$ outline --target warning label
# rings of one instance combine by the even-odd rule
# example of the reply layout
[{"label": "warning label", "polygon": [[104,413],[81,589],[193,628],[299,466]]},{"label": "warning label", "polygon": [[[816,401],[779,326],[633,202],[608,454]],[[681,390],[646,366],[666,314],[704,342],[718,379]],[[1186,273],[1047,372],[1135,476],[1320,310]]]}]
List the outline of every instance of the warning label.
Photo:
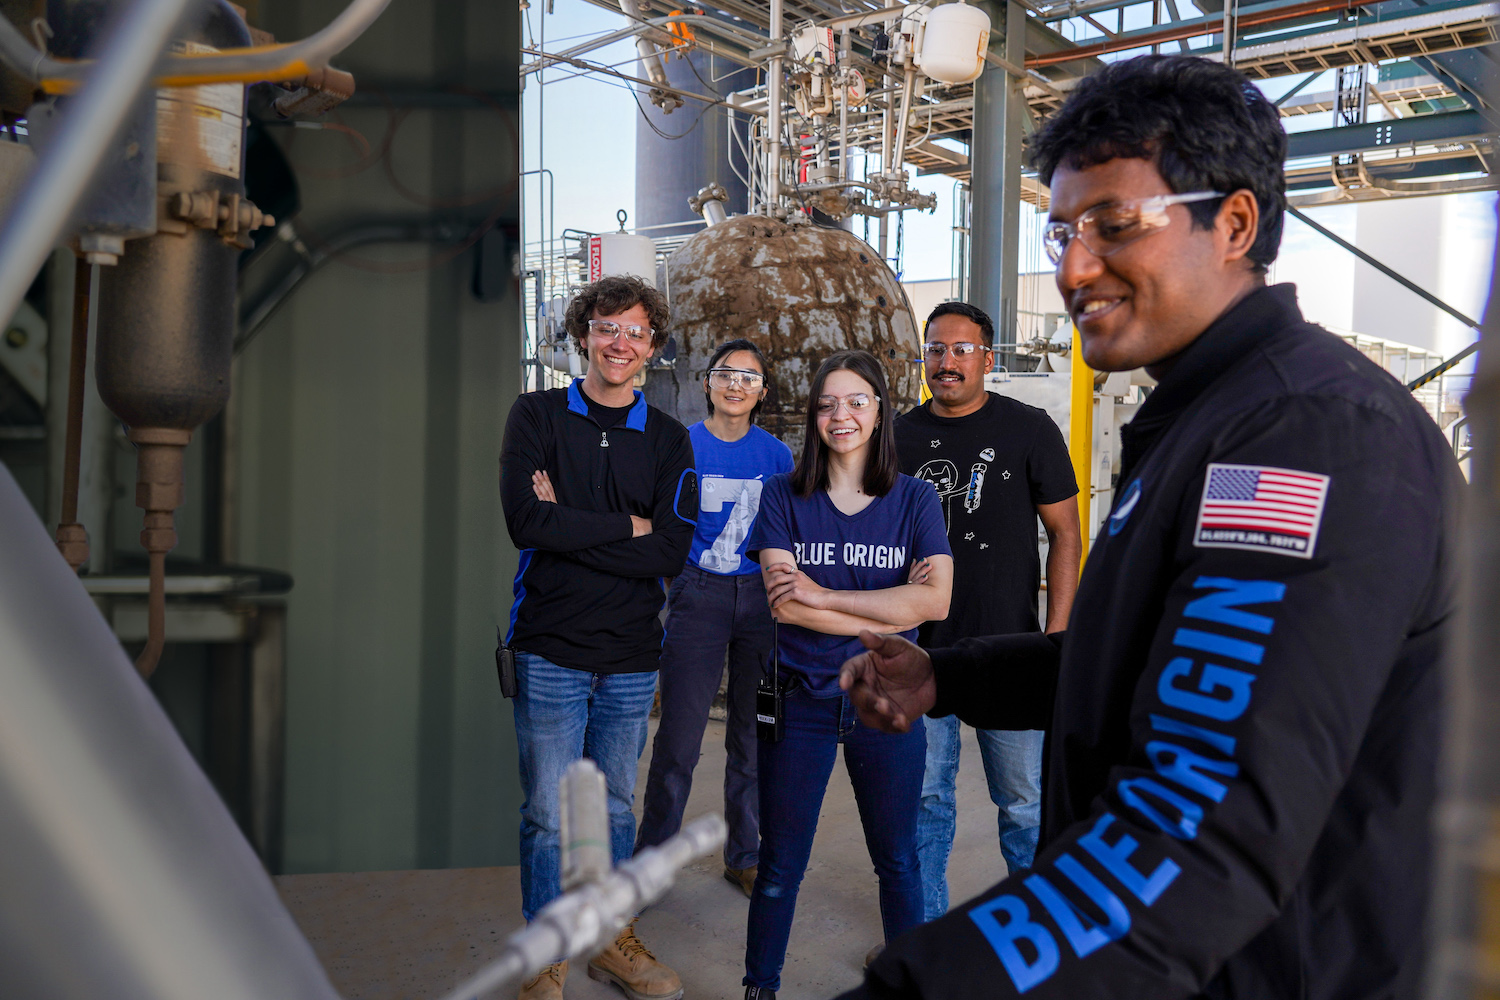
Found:
[{"label": "warning label", "polygon": [[[236,178],[240,177],[242,152],[244,89],[241,84],[216,84],[189,88],[165,88],[157,91],[157,125],[158,155],[162,161],[194,166]],[[192,54],[216,52],[213,47],[193,42],[182,42],[172,46],[178,51]]]}]

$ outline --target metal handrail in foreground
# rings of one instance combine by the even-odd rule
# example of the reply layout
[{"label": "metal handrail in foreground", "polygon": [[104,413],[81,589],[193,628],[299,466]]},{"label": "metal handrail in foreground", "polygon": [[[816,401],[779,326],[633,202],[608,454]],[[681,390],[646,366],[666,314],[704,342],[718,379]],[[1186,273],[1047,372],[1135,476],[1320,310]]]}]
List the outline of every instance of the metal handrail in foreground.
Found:
[{"label": "metal handrail in foreground", "polygon": [[571,889],[544,907],[528,925],[506,940],[500,955],[449,993],[443,1000],[471,1000],[534,975],[551,963],[595,953],[605,947],[641,909],[660,898],[674,883],[677,869],[724,844],[727,829],[723,818],[713,813],[686,824],[679,833],[658,846],[645,849],[618,867],[610,870],[608,814],[604,780],[596,765],[585,758],[571,764],[560,783],[559,796],[562,814],[563,886]]}]

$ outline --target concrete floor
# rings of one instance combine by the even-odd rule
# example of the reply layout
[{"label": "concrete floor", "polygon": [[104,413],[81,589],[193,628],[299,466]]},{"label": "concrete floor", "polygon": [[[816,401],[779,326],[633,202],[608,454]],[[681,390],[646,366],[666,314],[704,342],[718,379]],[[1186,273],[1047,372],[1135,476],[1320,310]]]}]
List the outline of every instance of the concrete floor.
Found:
[{"label": "concrete floor", "polygon": [[[496,953],[498,942],[521,925],[518,876],[515,868],[282,876],[276,880],[284,900],[322,959],[335,986],[347,1000],[424,1000],[441,996]],[[810,867],[803,883],[779,997],[785,1000],[825,1000],[859,983],[864,954],[881,938],[876,881],[864,842],[849,781],[840,759],[825,797]],[[683,871],[670,893],[642,916],[637,928],[643,941],[683,978],[686,1000],[740,1000],[747,898],[722,878],[723,862],[718,855],[702,857]],[[994,807],[989,802],[973,731],[965,727],[958,792],[959,826],[948,878],[953,901],[967,899],[1005,876],[1005,866],[998,849]],[[687,813],[689,818],[722,808],[723,723],[710,722]],[[620,1000],[618,989],[589,980],[581,962],[575,964],[564,989],[569,1000]],[[649,747],[640,764],[637,811],[650,757]]]}]

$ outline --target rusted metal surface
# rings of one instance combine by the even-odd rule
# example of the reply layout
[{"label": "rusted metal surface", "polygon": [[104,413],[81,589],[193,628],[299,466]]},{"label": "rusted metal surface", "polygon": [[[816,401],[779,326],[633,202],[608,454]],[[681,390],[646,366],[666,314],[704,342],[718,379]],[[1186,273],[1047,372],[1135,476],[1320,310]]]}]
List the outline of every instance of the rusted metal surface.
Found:
[{"label": "rusted metal surface", "polygon": [[128,433],[137,450],[137,466],[136,505],[144,510],[143,525],[140,540],[149,557],[148,640],[134,664],[143,677],[149,677],[157,666],[165,640],[165,555],[176,547],[175,510],[184,500],[183,452],[191,437],[191,430],[158,427],[130,428]]},{"label": "rusted metal surface", "polygon": [[771,392],[758,421],[797,452],[801,447],[809,382],[821,361],[834,351],[859,348],[873,353],[884,362],[892,404],[898,412],[918,403],[920,350],[918,328],[899,281],[869,245],[845,230],[787,223],[759,216],[737,216],[700,232],[671,255],[667,261],[673,333],[678,347],[675,369],[651,371],[644,390],[648,401],[690,424],[707,416],[701,376],[716,345],[741,336],[759,345],[771,365]]},{"label": "rusted metal surface", "polygon": [[90,558],[86,531],[78,522],[78,500],[82,443],[84,396],[86,388],[88,334],[91,300],[92,265],[80,257],[75,264],[74,291],[61,511],[56,534],[56,543],[65,560],[75,572]]}]

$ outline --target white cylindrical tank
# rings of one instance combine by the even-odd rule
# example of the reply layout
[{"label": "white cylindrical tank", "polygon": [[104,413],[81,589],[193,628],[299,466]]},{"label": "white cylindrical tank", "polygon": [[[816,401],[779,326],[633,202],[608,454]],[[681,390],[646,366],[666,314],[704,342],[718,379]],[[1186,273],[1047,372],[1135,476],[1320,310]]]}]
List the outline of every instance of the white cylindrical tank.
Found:
[{"label": "white cylindrical tank", "polygon": [[981,8],[960,1],[936,6],[927,14],[916,64],[926,76],[943,83],[954,84],[972,82],[983,72],[990,31],[990,18]]},{"label": "white cylindrical tank", "polygon": [[592,282],[609,275],[636,275],[655,288],[657,271],[655,242],[647,236],[618,232],[588,237],[587,247],[588,262],[588,280]]}]

